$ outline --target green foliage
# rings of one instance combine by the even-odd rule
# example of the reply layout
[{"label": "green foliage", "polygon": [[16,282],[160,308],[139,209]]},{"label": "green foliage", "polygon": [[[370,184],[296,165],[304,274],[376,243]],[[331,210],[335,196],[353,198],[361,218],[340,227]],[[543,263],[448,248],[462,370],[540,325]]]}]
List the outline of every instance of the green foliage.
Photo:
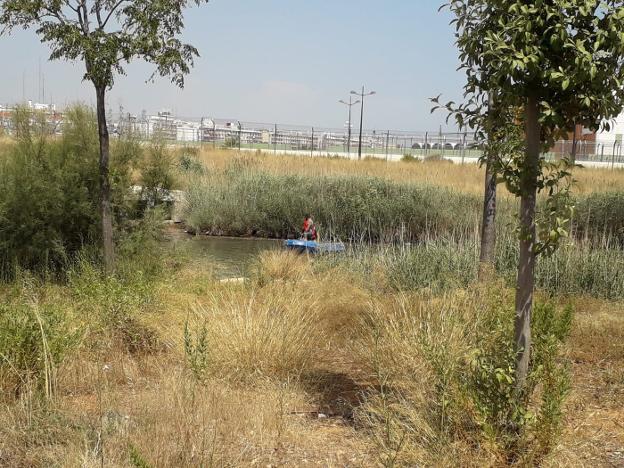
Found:
[{"label": "green foliage", "polygon": [[224,141],[223,146],[225,148],[238,148],[239,144],[239,136],[233,136],[229,137],[226,137]]},{"label": "green foliage", "polygon": [[92,81],[96,87],[107,88],[113,85],[115,73],[124,74],[124,64],[136,58],[155,65],[155,74],[171,77],[171,81],[182,86],[184,78],[198,53],[193,46],[181,42],[178,37],[183,29],[183,10],[194,4],[201,4],[200,0],[193,1],[125,2],[107,1],[95,2],[92,8],[79,2],[74,6],[70,2],[44,1],[34,3],[28,0],[10,0],[2,2],[0,9],[0,22],[4,25],[3,32],[9,31],[16,27],[28,28],[33,27],[43,42],[47,43],[52,51],[50,59],[82,60],[86,66],[85,79]]},{"label": "green foliage", "polygon": [[402,162],[414,162],[419,161],[419,158],[417,158],[411,154],[409,153],[404,153],[401,159]]},{"label": "green foliage", "polygon": [[143,325],[139,318],[141,312],[148,310],[156,305],[151,283],[143,271],[137,268],[139,264],[133,262],[134,268],[122,277],[118,271],[117,276],[112,275],[106,276],[88,260],[83,260],[68,273],[69,280],[68,285],[72,292],[76,307],[84,311],[84,317],[89,324],[90,332],[95,335],[111,337],[130,352],[140,352],[154,350],[158,344],[155,335],[152,330]]},{"label": "green foliage", "polygon": [[522,394],[515,389],[515,371],[513,292],[497,284],[486,289],[477,287],[468,292],[447,294],[444,299],[426,294],[402,297],[395,304],[374,306],[363,320],[364,335],[358,347],[381,386],[367,395],[356,416],[368,424],[385,456],[382,461],[395,460],[387,466],[446,465],[459,453],[471,452],[471,458],[478,462],[488,451],[500,460],[522,464],[538,464],[556,442],[561,429],[563,403],[569,388],[569,369],[563,357],[562,348],[570,332],[572,312],[570,308],[560,308],[551,303],[538,303],[535,308],[533,355],[529,370],[529,379]]},{"label": "green foliage", "polygon": [[198,148],[190,147],[185,147],[180,153],[178,159],[178,165],[180,170],[186,173],[194,174],[199,175],[203,174],[204,168],[201,162],[197,158],[199,152]]},{"label": "green foliage", "polygon": [[527,3],[522,0],[473,1],[451,0],[447,6],[455,16],[456,35],[462,67],[466,72],[467,80],[464,90],[467,99],[460,113],[456,114],[459,124],[482,128],[487,92],[495,92],[497,107],[515,108],[524,106],[526,97],[533,94],[539,103],[541,124],[544,129],[543,142],[549,147],[559,133],[581,122],[589,128],[598,129],[603,121],[611,119],[619,113],[624,103],[624,68],[620,58],[624,50],[624,37],[620,34],[624,26],[624,8],[616,2],[605,2],[601,0],[562,0]]},{"label": "green foliage", "polygon": [[[511,303],[511,298],[493,292],[487,300],[487,305],[481,309],[481,321],[476,337],[477,346],[472,352],[468,382],[468,391],[473,396],[475,405],[480,415],[480,422],[485,432],[504,446],[506,451],[515,452],[515,457],[522,456],[523,451],[536,451],[543,455],[549,451],[558,436],[561,425],[562,405],[569,388],[569,373],[567,367],[560,362],[561,349],[571,331],[572,307],[558,308],[551,303],[539,303],[535,305],[532,329],[533,333],[532,358],[527,385],[520,396],[515,387],[515,354],[513,339],[513,310],[504,305]],[[524,445],[532,442],[534,437],[539,445],[531,448]],[[539,403],[535,403],[535,395],[539,395]]]},{"label": "green foliage", "polygon": [[42,304],[37,293],[38,285],[26,275],[18,282],[0,304],[0,389],[10,393],[18,394],[32,387],[44,393],[49,397],[54,394],[56,382],[56,371],[67,355],[78,344],[82,331],[76,328],[66,310],[56,304]]},{"label": "green foliage", "polygon": [[141,170],[142,196],[149,207],[162,203],[164,196],[175,186],[175,178],[174,174],[175,166],[173,155],[166,146],[164,140],[156,140],[151,142],[148,148],[145,152]]},{"label": "green foliage", "polygon": [[272,175],[248,168],[249,162],[237,160],[226,172],[196,179],[188,191],[188,222],[196,228],[217,234],[238,235],[254,234],[258,236],[283,238],[298,234],[305,213],[312,213],[316,222],[322,227],[324,233],[344,239],[370,240],[421,239],[428,233],[447,234],[453,232],[465,232],[474,225],[473,213],[478,213],[478,201],[475,197],[436,187],[399,184],[372,177],[323,177],[309,178],[297,176]]},{"label": "green foliage", "polygon": [[[96,121],[93,112],[87,108],[78,106],[67,110],[63,136],[57,139],[50,137],[27,109],[18,109],[15,115],[17,132],[17,141],[2,148],[0,160],[0,179],[4,180],[0,188],[0,273],[6,278],[14,275],[16,267],[41,271],[46,270],[57,271],[66,266],[80,249],[99,240],[100,216],[98,206],[98,145]],[[111,159],[111,176],[113,192],[113,208],[118,222],[129,213],[131,203],[127,193],[132,162],[136,157],[136,147],[121,140],[113,149]]]},{"label": "green foliage", "polygon": [[197,381],[202,382],[206,379],[210,361],[207,330],[205,326],[199,327],[194,335],[191,331],[187,320],[184,330],[184,347],[186,359],[190,370]]},{"label": "green foliage", "polygon": [[130,443],[129,450],[129,458],[131,465],[135,468],[150,468],[151,465],[146,461],[144,457],[136,446]]}]

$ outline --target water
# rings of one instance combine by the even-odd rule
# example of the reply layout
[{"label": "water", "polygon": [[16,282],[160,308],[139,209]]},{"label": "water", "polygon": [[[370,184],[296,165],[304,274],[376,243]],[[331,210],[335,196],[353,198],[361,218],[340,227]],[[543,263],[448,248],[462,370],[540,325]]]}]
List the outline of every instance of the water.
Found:
[{"label": "water", "polygon": [[182,233],[173,235],[176,242],[189,243],[193,255],[197,255],[202,263],[206,261],[206,266],[214,271],[215,275],[221,279],[247,276],[250,266],[258,254],[264,251],[282,248],[282,241],[278,240],[201,236],[191,236]]}]

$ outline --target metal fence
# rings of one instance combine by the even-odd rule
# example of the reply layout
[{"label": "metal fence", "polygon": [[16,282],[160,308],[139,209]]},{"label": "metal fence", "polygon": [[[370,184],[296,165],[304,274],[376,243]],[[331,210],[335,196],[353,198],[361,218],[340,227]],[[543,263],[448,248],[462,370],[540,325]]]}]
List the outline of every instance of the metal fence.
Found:
[{"label": "metal fence", "polygon": [[[337,156],[358,157],[359,132],[353,130],[349,139],[349,128],[310,127],[284,124],[250,122],[227,119],[176,117],[166,111],[154,116],[125,114],[108,115],[109,130],[112,136],[122,137],[128,135],[147,140],[157,137],[168,141],[173,144],[210,146],[214,148],[235,148],[243,150],[257,150],[318,156]],[[460,161],[473,160],[481,156],[482,151],[472,132],[415,132],[377,129],[362,131],[362,158],[372,157],[390,160],[398,160],[406,156],[433,158],[437,157],[450,158]],[[614,166],[624,164],[624,148],[621,140],[605,141],[600,139],[596,141],[559,141],[545,156],[550,159],[568,157],[576,145],[576,161],[588,161]],[[62,132],[63,121],[59,121],[59,112],[50,113],[51,125],[55,132]],[[5,131],[11,131],[10,112],[2,112],[0,122]]]},{"label": "metal fence", "polygon": [[[138,137],[148,139],[158,136],[182,145],[207,145],[216,148],[237,148],[243,150],[258,150],[279,153],[294,153],[315,156],[343,156],[358,157],[359,133],[353,130],[349,139],[348,128],[311,127],[283,124],[251,122],[225,119],[191,118],[177,118],[167,115],[158,115],[139,120],[132,116],[120,116],[112,122],[113,133],[119,135],[131,133]],[[413,132],[405,131],[368,129],[362,131],[362,157],[384,158],[388,160],[398,160],[407,155],[417,157],[441,157],[459,160],[476,159],[482,155],[482,149],[472,132]],[[599,162],[605,164],[624,164],[624,146],[621,140],[605,141],[584,141],[560,140],[544,155],[548,159],[556,159],[570,156],[575,145],[576,161]]]}]

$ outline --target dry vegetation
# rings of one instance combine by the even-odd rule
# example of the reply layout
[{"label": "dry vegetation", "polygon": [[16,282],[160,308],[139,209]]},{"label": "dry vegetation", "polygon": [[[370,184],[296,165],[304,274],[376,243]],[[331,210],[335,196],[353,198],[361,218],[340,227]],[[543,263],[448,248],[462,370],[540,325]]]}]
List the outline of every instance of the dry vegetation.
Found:
[{"label": "dry vegetation", "polygon": [[[243,152],[240,157],[247,160],[249,164],[257,164],[262,170],[273,174],[315,176],[357,175],[379,177],[397,182],[432,185],[446,187],[461,192],[482,196],[484,171],[476,164],[468,164],[462,165],[440,160],[405,162],[391,162],[370,158],[360,162],[337,157],[316,157],[312,158],[264,153]],[[622,190],[624,183],[624,169],[609,170],[586,167],[578,169],[575,174],[576,184],[575,193],[586,194],[598,191]],[[209,171],[213,169],[222,170],[228,167],[236,153],[230,150],[213,150],[207,148],[199,152],[198,158]],[[501,185],[501,193],[506,196],[510,195]]]},{"label": "dry vegetation", "polygon": [[[464,419],[470,406],[459,400],[444,413],[453,422],[452,431],[465,431],[461,437],[441,438],[436,417],[436,373],[422,348],[423,338],[436,346],[433,351],[450,363],[464,360],[479,327],[464,327],[480,315],[479,300],[469,289],[438,296],[418,292],[409,294],[390,292],[385,285],[373,286],[358,275],[328,264],[318,269],[305,258],[279,253],[262,254],[249,281],[241,284],[223,283],[213,278],[199,262],[176,270],[173,277],[150,284],[149,301],[119,297],[106,305],[96,305],[97,295],[87,303],[79,291],[97,279],[76,280],[73,292],[57,286],[24,286],[26,290],[10,292],[16,299],[30,293],[31,303],[41,310],[62,306],[75,325],[91,323],[80,344],[49,372],[53,383],[49,400],[41,396],[34,379],[21,386],[17,399],[6,392],[0,416],[0,459],[5,466],[373,466],[451,465],[461,459],[463,466],[501,465],[504,460],[494,444],[489,445]],[[573,300],[577,312],[566,353],[572,361],[573,385],[566,407],[562,438],[544,463],[549,466],[618,466],[624,459],[624,409],[620,403],[624,393],[623,304],[580,298]],[[123,321],[110,326],[92,324],[96,317],[123,308],[133,322]],[[401,400],[383,401],[383,387],[401,388]],[[134,347],[127,341],[129,329],[149,338]],[[448,387],[448,401],[455,401],[457,388]],[[8,392],[11,376],[5,376],[3,387]],[[85,308],[98,311],[80,319]],[[415,431],[401,438],[407,427]]]},{"label": "dry vegetation", "polygon": [[[524,442],[536,442],[537,449],[515,446],[511,459],[493,435],[485,432],[472,395],[462,385],[470,355],[491,337],[483,310],[504,311],[510,292],[501,284],[486,292],[472,284],[400,291],[391,283],[389,265],[380,258],[362,269],[283,253],[261,254],[245,283],[223,283],[212,276],[204,258],[166,259],[161,273],[149,276],[147,260],[120,268],[117,278],[103,279],[90,265],[78,265],[64,284],[40,281],[26,275],[0,287],[0,316],[15,329],[0,330],[0,342],[9,342],[10,355],[1,354],[0,379],[0,466],[167,467],[192,466],[497,466],[512,462],[526,465],[538,462],[546,466],[624,466],[624,302],[583,296],[557,297],[557,308],[571,302],[575,310],[571,333],[558,364],[571,363],[572,385],[564,410],[562,433],[550,454],[543,447],[538,428]],[[459,166],[443,162],[411,163],[361,162],[252,154],[242,156],[272,173],[313,175],[371,175],[401,182],[425,182],[479,195],[483,175],[477,166]],[[622,189],[623,171],[578,170],[579,191]],[[200,153],[206,170],[228,168],[233,153],[220,151]],[[160,255],[158,251],[144,246],[142,255]],[[23,336],[9,335],[14,330],[22,330]]]}]

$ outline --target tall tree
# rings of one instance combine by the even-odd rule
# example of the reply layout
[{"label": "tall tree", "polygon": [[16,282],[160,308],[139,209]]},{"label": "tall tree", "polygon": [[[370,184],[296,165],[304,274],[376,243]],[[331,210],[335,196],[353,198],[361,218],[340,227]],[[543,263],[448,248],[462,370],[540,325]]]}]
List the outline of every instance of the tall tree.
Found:
[{"label": "tall tree", "polygon": [[484,194],[481,229],[480,253],[478,275],[480,281],[486,281],[494,270],[496,242],[496,211],[498,172],[504,159],[509,159],[508,152],[514,150],[513,143],[517,141],[515,129],[516,122],[515,117],[504,106],[494,106],[497,94],[496,83],[491,80],[490,68],[482,39],[487,31],[492,29],[491,19],[472,11],[464,11],[459,15],[458,4],[448,4],[441,7],[449,6],[457,15],[451,24],[456,24],[456,44],[460,51],[461,69],[466,69],[472,78],[464,85],[464,102],[458,105],[452,102],[440,106],[439,96],[431,100],[437,105],[431,111],[444,107],[449,113],[447,119],[454,116],[460,128],[470,127],[475,133],[475,140],[484,148],[479,163],[485,167]]},{"label": "tall tree", "polygon": [[109,136],[105,110],[106,92],[113,86],[115,74],[124,74],[124,65],[135,59],[141,59],[156,66],[150,80],[157,75],[170,77],[171,81],[180,87],[184,86],[184,76],[189,72],[194,60],[199,54],[194,46],[181,42],[179,36],[184,28],[183,11],[193,4],[198,5],[206,0],[1,0],[0,5],[0,21],[3,26],[2,33],[10,32],[14,27],[32,28],[51,49],[50,60],[61,59],[83,62],[85,67],[84,79],[92,83],[95,90],[99,140],[99,169],[100,203],[103,251],[105,269],[109,274],[114,268],[114,250],[109,169]]},{"label": "tall tree", "polygon": [[[531,340],[531,319],[534,284],[534,271],[537,255],[554,251],[561,236],[566,235],[566,219],[559,215],[560,201],[565,198],[556,191],[560,181],[569,177],[568,168],[549,165],[541,155],[564,131],[579,122],[594,130],[620,113],[624,104],[624,4],[619,0],[453,0],[447,5],[454,14],[458,37],[467,39],[458,41],[461,60],[467,76],[466,97],[468,116],[487,114],[484,105],[488,91],[496,90],[496,108],[523,109],[524,141],[525,152],[522,156],[503,161],[500,172],[509,189],[520,198],[519,227],[519,253],[515,308],[516,386],[519,392],[523,390],[529,369]],[[537,192],[545,190],[550,196],[539,218],[537,210]],[[472,27],[478,27],[481,35],[478,39],[470,33]],[[475,122],[478,126],[482,121],[476,118]]]}]

